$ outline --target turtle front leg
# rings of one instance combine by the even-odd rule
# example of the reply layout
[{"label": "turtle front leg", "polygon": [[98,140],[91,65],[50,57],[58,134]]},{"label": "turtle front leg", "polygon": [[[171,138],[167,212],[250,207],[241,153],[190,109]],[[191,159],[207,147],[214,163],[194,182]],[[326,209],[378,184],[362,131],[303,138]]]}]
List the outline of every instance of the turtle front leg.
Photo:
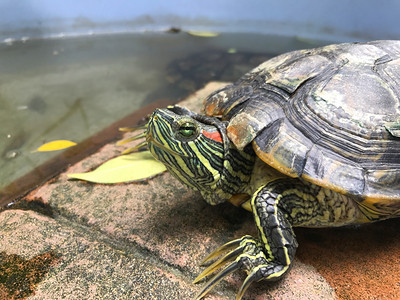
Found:
[{"label": "turtle front leg", "polygon": [[276,182],[272,182],[256,190],[251,200],[251,204],[252,210],[260,237],[256,239],[250,236],[246,236],[228,243],[211,253],[204,261],[205,262],[225,252],[229,251],[228,253],[205,269],[193,282],[197,282],[206,276],[218,269],[227,262],[231,262],[209,281],[205,285],[194,299],[200,299],[210,291],[218,282],[231,273],[241,269],[246,271],[248,275],[238,292],[236,299],[241,299],[246,290],[252,282],[263,280],[274,281],[279,279],[289,270],[298,245],[284,204],[286,197],[293,197],[293,193],[286,193],[283,185]]}]

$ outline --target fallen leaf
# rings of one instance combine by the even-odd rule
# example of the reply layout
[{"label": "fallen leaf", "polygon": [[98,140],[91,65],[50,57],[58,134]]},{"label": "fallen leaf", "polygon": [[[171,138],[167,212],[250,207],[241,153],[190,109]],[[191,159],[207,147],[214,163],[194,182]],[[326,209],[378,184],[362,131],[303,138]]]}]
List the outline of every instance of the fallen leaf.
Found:
[{"label": "fallen leaf", "polygon": [[219,35],[220,34],[215,32],[199,31],[187,31],[187,33],[193,36],[204,37],[215,37]]},{"label": "fallen leaf", "polygon": [[67,140],[57,140],[49,142],[45,144],[44,144],[38,148],[33,152],[40,152],[53,151],[65,149],[76,145],[77,143]]},{"label": "fallen leaf", "polygon": [[141,152],[136,152],[126,155],[122,155],[106,162],[93,171],[85,173],[80,173],[68,174],[68,177],[92,182],[99,183],[106,183],[106,184],[137,181],[149,178],[167,170],[164,165],[156,160],[154,158],[149,151],[143,151]]}]

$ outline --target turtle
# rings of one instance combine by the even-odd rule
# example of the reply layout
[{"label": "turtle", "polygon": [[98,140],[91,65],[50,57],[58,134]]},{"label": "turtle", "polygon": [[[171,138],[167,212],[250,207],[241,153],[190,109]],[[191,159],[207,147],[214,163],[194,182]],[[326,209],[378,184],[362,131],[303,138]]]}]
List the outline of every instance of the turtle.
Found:
[{"label": "turtle", "polygon": [[200,300],[222,279],[235,271],[244,270],[247,275],[235,298],[240,300],[251,283],[262,280],[272,281],[279,280],[290,270],[298,245],[293,228],[297,226],[306,227],[325,227],[361,224],[400,216],[400,41],[378,41],[335,44],[317,48],[293,51],[269,59],[234,82],[208,96],[204,101],[203,113],[196,113],[176,105],[154,111],[145,127],[145,142],[155,158],[163,163],[171,174],[188,186],[200,192],[205,201],[212,205],[228,201],[251,212],[258,232],[258,237],[247,235],[225,244],[206,257],[205,261],[215,260],[193,282],[198,282],[218,270],[219,272],[207,282],[195,298]]}]

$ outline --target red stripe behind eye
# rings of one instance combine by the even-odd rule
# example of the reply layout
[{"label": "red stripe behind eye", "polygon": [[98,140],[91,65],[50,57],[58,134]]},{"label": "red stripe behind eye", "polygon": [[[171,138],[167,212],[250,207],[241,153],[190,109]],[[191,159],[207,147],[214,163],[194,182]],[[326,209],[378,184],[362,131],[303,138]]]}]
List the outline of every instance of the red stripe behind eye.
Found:
[{"label": "red stripe behind eye", "polygon": [[217,142],[218,142],[222,143],[222,139],[221,134],[217,131],[213,132],[209,132],[204,130],[202,132],[205,137],[206,135],[206,137],[211,139]]}]

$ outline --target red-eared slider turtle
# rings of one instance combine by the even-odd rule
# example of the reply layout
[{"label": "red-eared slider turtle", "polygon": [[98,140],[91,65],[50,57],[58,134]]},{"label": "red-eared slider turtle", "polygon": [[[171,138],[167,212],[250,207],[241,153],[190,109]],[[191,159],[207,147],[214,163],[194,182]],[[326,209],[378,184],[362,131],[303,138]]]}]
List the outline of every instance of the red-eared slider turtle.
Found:
[{"label": "red-eared slider turtle", "polygon": [[208,203],[213,204],[230,201],[246,208],[253,213],[259,237],[245,236],[226,244],[209,255],[207,260],[227,251],[224,256],[206,269],[195,282],[219,269],[223,269],[207,283],[196,298],[201,298],[218,282],[230,273],[240,269],[248,274],[236,297],[241,299],[245,291],[252,282],[264,279],[271,281],[281,278],[290,268],[297,246],[292,226],[337,226],[362,223],[400,216],[400,41],[377,41],[367,43],[353,43],[333,45],[315,49],[297,51],[281,55],[265,62],[234,83],[212,94],[205,100],[203,116],[176,106],[154,111],[147,125],[146,138],[150,150],[157,159],[164,163],[170,172],[182,182],[199,191]]}]

